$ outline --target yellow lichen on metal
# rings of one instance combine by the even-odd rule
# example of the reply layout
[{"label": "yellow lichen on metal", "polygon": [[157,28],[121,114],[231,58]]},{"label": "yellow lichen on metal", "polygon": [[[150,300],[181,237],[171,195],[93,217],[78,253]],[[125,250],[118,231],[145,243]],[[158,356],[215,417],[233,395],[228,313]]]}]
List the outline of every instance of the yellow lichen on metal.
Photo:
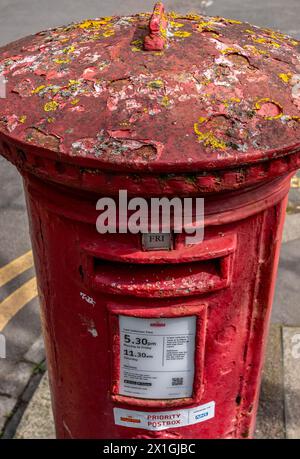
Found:
[{"label": "yellow lichen on metal", "polygon": [[286,83],[289,83],[292,77],[292,74],[290,73],[281,73],[278,75],[281,80]]},{"label": "yellow lichen on metal", "polygon": [[198,23],[196,27],[196,30],[200,32],[207,31],[215,32],[215,30],[213,28],[214,24],[215,26],[215,21],[209,20],[211,21],[203,21]]},{"label": "yellow lichen on metal", "polygon": [[154,80],[148,83],[148,87],[155,89],[159,89],[163,87],[164,85],[164,84],[163,80],[159,79],[155,79],[157,80]]},{"label": "yellow lichen on metal", "polygon": [[270,38],[256,37],[252,36],[253,43],[254,42],[260,44],[264,44],[269,45],[275,48],[280,48],[281,46],[280,44],[274,41],[269,39]]},{"label": "yellow lichen on metal", "polygon": [[56,101],[51,101],[47,103],[44,106],[44,110],[47,112],[53,111],[58,110],[56,109],[60,106],[59,105]]},{"label": "yellow lichen on metal", "polygon": [[222,52],[221,53],[226,55],[228,54],[237,53],[241,52],[239,50],[233,47],[229,47],[220,51]]},{"label": "yellow lichen on metal", "polygon": [[131,50],[134,52],[138,52],[142,50],[143,48],[143,41],[140,39],[136,39],[131,42]]},{"label": "yellow lichen on metal", "polygon": [[170,12],[169,12],[167,16],[174,19],[182,18],[182,15],[178,13],[174,12],[176,11],[172,11]]},{"label": "yellow lichen on metal", "polygon": [[190,36],[191,34],[191,32],[183,31],[176,31],[172,34],[175,36],[179,38],[186,38]]},{"label": "yellow lichen on metal", "polygon": [[255,46],[253,45],[246,45],[242,47],[244,48],[244,49],[251,52],[255,55],[257,56],[260,55],[266,55],[269,53],[265,50],[259,49]]},{"label": "yellow lichen on metal", "polygon": [[297,41],[292,39],[288,36],[280,32],[272,30],[273,29],[262,29],[263,31],[267,33],[269,37],[273,38],[275,40],[279,40],[283,42],[287,42],[291,45],[296,46],[300,43]]},{"label": "yellow lichen on metal", "polygon": [[243,22],[239,20],[231,19],[227,19],[226,17],[225,21],[230,24],[242,24]]},{"label": "yellow lichen on metal", "polygon": [[113,18],[111,17],[106,17],[99,20],[86,20],[76,25],[78,27],[82,29],[99,29],[103,26],[110,22]]},{"label": "yellow lichen on metal", "polygon": [[169,107],[170,103],[169,97],[166,95],[162,98],[161,105],[164,106],[165,108]]},{"label": "yellow lichen on metal", "polygon": [[135,45],[136,46],[144,44],[142,43],[144,42],[140,39],[136,39],[138,40],[133,40],[131,43],[131,45]]},{"label": "yellow lichen on metal", "polygon": [[270,120],[274,120],[279,119],[282,117],[283,113],[283,108],[279,103],[272,99],[268,98],[262,98],[255,103],[255,108],[256,110],[260,110],[264,104],[272,104],[276,106],[280,111],[281,112],[276,115],[272,116],[267,115],[263,115],[265,119]]},{"label": "yellow lichen on metal", "polygon": [[191,13],[186,14],[186,16],[183,16],[190,20],[196,20],[194,21],[200,20],[203,16],[200,15],[196,13],[191,12]]},{"label": "yellow lichen on metal", "polygon": [[38,87],[32,91],[32,94],[37,94],[41,91],[47,87],[44,85],[42,85]]},{"label": "yellow lichen on metal", "polygon": [[[218,149],[225,150],[227,147],[226,143],[222,140],[216,138],[216,137],[211,131],[203,132],[199,130],[199,128],[198,124],[203,124],[202,117],[200,117],[197,124],[196,122],[194,125],[194,131],[197,136],[199,142],[203,142],[204,146],[209,147],[213,149]],[[204,120],[206,120],[205,117]]]},{"label": "yellow lichen on metal", "polygon": [[184,27],[184,24],[182,23],[177,22],[173,21],[170,21],[169,23],[170,27],[175,28],[179,28]]},{"label": "yellow lichen on metal", "polygon": [[73,45],[71,45],[67,47],[62,50],[62,51],[64,54],[68,54],[73,53],[76,49],[77,48]]},{"label": "yellow lichen on metal", "polygon": [[164,8],[164,6],[162,2],[158,2],[155,4],[155,8],[153,12],[154,15],[159,15],[161,14],[160,9],[160,8]]},{"label": "yellow lichen on metal", "polygon": [[262,98],[255,102],[255,108],[256,110],[260,110],[261,109],[263,104],[268,103],[275,103],[276,105],[278,104],[271,99],[269,98]]},{"label": "yellow lichen on metal", "polygon": [[54,61],[55,63],[60,65],[65,64],[67,64],[71,62],[69,58],[58,58],[54,59]]},{"label": "yellow lichen on metal", "polygon": [[266,116],[265,119],[268,120],[276,120],[281,118],[282,117],[282,113],[274,116]]},{"label": "yellow lichen on metal", "polygon": [[241,99],[236,97],[232,97],[228,99],[225,99],[223,102],[223,103],[226,108],[227,108],[231,105],[236,103],[240,103],[241,101]]},{"label": "yellow lichen on metal", "polygon": [[161,25],[160,28],[160,33],[163,38],[167,38],[167,29],[165,28]]},{"label": "yellow lichen on metal", "polygon": [[113,29],[109,29],[107,30],[104,32],[103,32],[102,36],[103,34],[103,37],[107,38],[112,36],[116,33],[115,32]]}]

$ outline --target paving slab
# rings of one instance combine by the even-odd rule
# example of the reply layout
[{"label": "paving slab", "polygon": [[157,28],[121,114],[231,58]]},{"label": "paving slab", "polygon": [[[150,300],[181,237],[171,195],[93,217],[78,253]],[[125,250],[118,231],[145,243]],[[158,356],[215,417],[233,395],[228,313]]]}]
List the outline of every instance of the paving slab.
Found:
[{"label": "paving slab", "polygon": [[283,353],[284,375],[285,412],[286,436],[289,439],[300,439],[300,361],[300,327],[283,327]]},{"label": "paving slab", "polygon": [[21,362],[17,363],[9,360],[1,360],[0,371],[0,392],[2,395],[6,395],[12,398],[17,398],[21,395],[28,383],[31,377],[34,370],[34,365],[29,363]]},{"label": "paving slab", "polygon": [[269,333],[265,362],[263,371],[259,405],[256,426],[255,438],[262,439],[280,439],[285,438],[284,400],[283,375],[283,362],[282,339],[282,331],[280,325],[271,325]]},{"label": "paving slab", "polygon": [[17,402],[17,400],[16,399],[4,396],[0,396],[0,435],[2,431],[15,406]]},{"label": "paving slab", "polygon": [[300,171],[298,170],[291,180],[291,186],[288,199],[287,212],[290,213],[300,213]]},{"label": "paving slab", "polygon": [[[36,297],[27,304],[13,316],[2,332],[6,339],[7,359],[16,362],[23,360],[24,356],[40,336],[41,334],[41,329],[40,314],[38,298]],[[18,282],[17,287],[22,287],[27,280],[26,273],[19,275],[17,279]]]},{"label": "paving slab", "polygon": [[300,306],[299,302],[300,294],[300,238],[282,245],[278,273],[277,278],[275,295],[273,305],[272,322],[284,325],[285,326],[300,326]]},{"label": "paving slab", "polygon": [[47,372],[42,379],[33,397],[28,406],[18,427],[15,437],[17,439],[55,439],[55,434],[53,418],[51,406],[51,402],[48,379]]},{"label": "paving slab", "polygon": [[34,363],[38,365],[39,364],[44,360],[45,360],[45,353],[43,336],[41,334],[38,339],[34,342],[30,348],[26,353],[24,356],[24,360]]},{"label": "paving slab", "polygon": [[283,234],[282,242],[284,243],[292,241],[298,239],[300,239],[300,213],[296,213],[288,215],[286,217]]}]

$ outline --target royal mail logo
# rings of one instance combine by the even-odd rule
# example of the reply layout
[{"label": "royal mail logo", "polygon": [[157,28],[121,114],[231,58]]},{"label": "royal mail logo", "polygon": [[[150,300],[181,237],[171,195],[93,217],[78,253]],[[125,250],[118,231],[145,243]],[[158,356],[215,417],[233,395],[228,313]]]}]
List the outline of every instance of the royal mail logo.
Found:
[{"label": "royal mail logo", "polygon": [[119,419],[123,422],[126,422],[138,424],[141,423],[141,420],[137,418],[134,418],[130,416],[131,417],[122,417]]},{"label": "royal mail logo", "polygon": [[165,327],[166,325],[166,323],[162,322],[152,322],[154,323],[150,323],[150,327]]}]

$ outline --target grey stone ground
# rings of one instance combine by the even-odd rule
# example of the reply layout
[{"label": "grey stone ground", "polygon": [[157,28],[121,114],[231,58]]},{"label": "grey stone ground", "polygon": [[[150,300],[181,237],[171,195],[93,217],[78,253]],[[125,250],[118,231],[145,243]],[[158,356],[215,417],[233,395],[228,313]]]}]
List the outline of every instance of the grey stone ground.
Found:
[{"label": "grey stone ground", "polygon": [[47,374],[45,374],[42,379],[20,423],[15,438],[18,439],[51,439],[55,438],[55,434],[52,411],[51,408],[51,401]]},{"label": "grey stone ground", "polygon": [[[273,325],[270,333],[268,350],[264,373],[256,436],[260,438],[300,438],[299,427],[300,410],[299,405],[300,396],[299,377],[300,360],[292,354],[291,340],[299,331],[300,321],[300,309],[298,305],[300,296],[300,266],[299,262],[300,244],[300,213],[294,213],[300,211],[300,191],[296,188],[291,191],[289,209],[293,214],[288,216],[285,232],[284,240],[289,242],[283,245],[272,319]],[[50,402],[47,381],[44,377],[37,391],[36,388],[44,371],[44,352],[40,334],[40,327],[37,299],[25,306],[5,328],[4,333],[7,339],[8,356],[7,361],[0,361],[0,433],[4,427],[3,438],[12,438],[20,421],[17,438],[48,438],[53,436],[53,424],[51,419]],[[155,0],[128,0],[121,2],[113,0],[21,0],[0,0],[0,46],[25,35],[50,27],[89,17],[117,14],[124,14],[151,10]],[[300,14],[300,0],[251,0],[214,0],[210,6],[203,11],[201,0],[165,0],[166,8],[183,12],[191,10],[249,21],[255,24],[275,28],[300,38],[299,18]],[[0,267],[30,249],[25,203],[20,179],[13,167],[0,158]],[[29,270],[0,290],[0,301],[33,275],[33,270]]]},{"label": "grey stone ground", "polygon": [[273,324],[269,332],[268,345],[263,375],[263,380],[261,389],[256,428],[256,438],[271,438],[276,439],[285,438],[285,423],[284,408],[283,363],[282,340],[282,330],[280,325]]},{"label": "grey stone ground", "polygon": [[[295,347],[295,343],[300,343],[300,328],[291,328],[283,327],[283,357],[284,391],[286,432],[288,439],[300,439],[300,425],[299,421],[300,405],[300,379],[299,375],[300,355],[300,346]],[[295,363],[298,359],[298,364]]]}]

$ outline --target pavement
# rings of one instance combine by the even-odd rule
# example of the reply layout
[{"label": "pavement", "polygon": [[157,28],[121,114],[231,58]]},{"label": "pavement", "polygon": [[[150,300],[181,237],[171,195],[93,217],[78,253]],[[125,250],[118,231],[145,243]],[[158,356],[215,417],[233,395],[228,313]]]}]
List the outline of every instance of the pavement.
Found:
[{"label": "pavement", "polygon": [[[5,438],[55,438],[40,321],[34,269],[28,232],[28,225],[21,179],[13,167],[0,156],[0,332],[6,341],[6,358],[2,360],[0,348],[0,437]],[[300,245],[300,174],[293,179],[290,195],[272,317],[261,391],[256,433],[256,438],[300,438],[300,310],[299,306],[300,290],[300,265],[299,261]],[[140,10],[151,11],[154,1],[128,0],[124,3],[113,0],[63,0],[0,0],[0,45],[46,28],[90,17],[133,13]],[[214,0],[166,0],[167,9],[183,12],[193,11],[245,20],[255,24],[280,30],[300,39],[299,19],[300,13],[300,0],[286,0],[283,5],[282,0]]]}]

